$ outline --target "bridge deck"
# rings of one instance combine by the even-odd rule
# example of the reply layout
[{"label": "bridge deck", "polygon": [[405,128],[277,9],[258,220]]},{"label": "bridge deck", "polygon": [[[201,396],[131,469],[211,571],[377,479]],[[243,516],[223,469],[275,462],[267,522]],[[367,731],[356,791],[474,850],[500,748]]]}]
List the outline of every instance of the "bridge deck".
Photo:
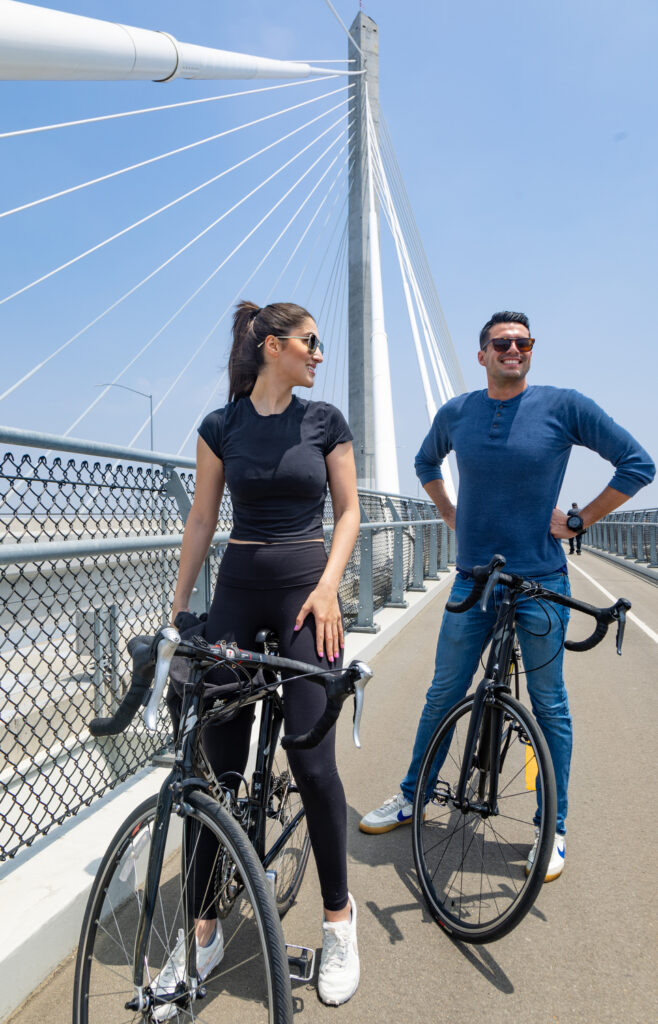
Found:
[{"label": "bridge deck", "polygon": [[[450,942],[425,912],[414,875],[409,829],[373,838],[358,833],[358,818],[395,790],[405,769],[426,685],[432,671],[435,635],[448,591],[444,590],[407,628],[402,638],[390,644],[372,661],[376,673],[368,695],[360,752],[352,748],[348,717],[340,725],[339,760],[348,800],[349,883],[358,903],[362,977],[357,996],[339,1011],[342,1024],[366,1021],[479,1024],[485,1014],[492,1022],[514,1020],[643,1024],[651,1019],[656,962],[655,867],[656,828],[651,786],[655,748],[658,588],[586,552],[570,572],[575,595],[598,605],[608,602],[592,579],[615,595],[629,596],[635,613],[653,635],[629,622],[623,658],[617,659],[610,635],[600,647],[585,655],[568,654],[566,671],[575,729],[566,869],[561,879],[544,887],[533,910],[516,930],[496,944],[477,947]],[[11,1024],[63,1023],[69,1020],[73,968],[69,960],[11,1019]],[[312,946],[320,940],[320,896],[312,864],[298,902],[284,921],[287,940]],[[326,1021],[328,1011],[318,1002],[314,986],[295,983],[294,996],[300,1022]],[[572,622],[570,636],[585,635],[586,627]]]}]

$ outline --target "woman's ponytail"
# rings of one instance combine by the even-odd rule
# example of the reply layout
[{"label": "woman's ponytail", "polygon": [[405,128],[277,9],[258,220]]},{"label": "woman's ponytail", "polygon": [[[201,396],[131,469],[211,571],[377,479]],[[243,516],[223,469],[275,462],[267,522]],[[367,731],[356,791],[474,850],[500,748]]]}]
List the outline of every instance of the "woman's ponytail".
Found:
[{"label": "woman's ponytail", "polygon": [[236,307],[233,318],[233,342],[228,364],[229,382],[229,402],[251,394],[259,373],[264,363],[264,341],[268,335],[281,336],[288,335],[299,329],[302,323],[311,316],[306,309],[293,303],[274,303],[262,308],[251,302],[243,300]]}]

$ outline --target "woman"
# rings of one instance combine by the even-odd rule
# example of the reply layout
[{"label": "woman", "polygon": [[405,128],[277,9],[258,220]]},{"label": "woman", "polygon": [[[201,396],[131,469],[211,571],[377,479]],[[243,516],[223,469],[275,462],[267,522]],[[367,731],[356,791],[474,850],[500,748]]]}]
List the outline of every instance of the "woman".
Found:
[{"label": "woman", "polygon": [[[281,656],[339,668],[344,644],[337,588],[358,534],[360,518],[351,433],[340,411],[327,403],[302,400],[291,394],[294,386],[312,387],[323,356],[316,323],[305,309],[289,302],[260,307],[241,301],[234,315],[232,348],[229,361],[229,404],[205,417],[199,429],[195,497],[185,528],[171,621],[186,607],[214,532],[225,484],[230,489],[235,519],[206,624],[208,641],[229,640],[250,648],[258,628],[272,628],[279,634]],[[313,750],[289,752],[289,759],[305,808],[324,904],[323,943],[318,989],[322,1001],[336,1006],[353,996],[359,981],[355,904],[346,887],[346,802],[335,762],[335,730]],[[251,706],[228,724],[206,731],[204,746],[218,778],[225,771],[245,771],[253,713]],[[283,686],[286,732],[303,733],[319,718],[324,704],[324,691],[308,680],[294,680]],[[199,972],[207,975],[223,954],[223,942],[217,921],[198,918],[196,924]],[[328,482],[334,513],[334,531],[329,558],[323,544],[322,517]]]}]

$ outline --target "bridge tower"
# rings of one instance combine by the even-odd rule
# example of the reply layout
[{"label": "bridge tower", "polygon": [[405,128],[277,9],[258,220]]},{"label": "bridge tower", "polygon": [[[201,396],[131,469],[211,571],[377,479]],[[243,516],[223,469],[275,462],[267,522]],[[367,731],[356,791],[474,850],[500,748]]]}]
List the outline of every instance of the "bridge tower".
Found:
[{"label": "bridge tower", "polygon": [[350,70],[361,69],[366,73],[355,77],[356,86],[350,128],[348,235],[349,422],[353,432],[358,483],[360,487],[398,491],[397,463],[388,359],[388,348],[384,322],[379,251],[379,207],[376,201],[371,171],[372,163],[368,129],[378,142],[379,124],[378,28],[375,22],[360,11],[351,26],[348,54]]}]

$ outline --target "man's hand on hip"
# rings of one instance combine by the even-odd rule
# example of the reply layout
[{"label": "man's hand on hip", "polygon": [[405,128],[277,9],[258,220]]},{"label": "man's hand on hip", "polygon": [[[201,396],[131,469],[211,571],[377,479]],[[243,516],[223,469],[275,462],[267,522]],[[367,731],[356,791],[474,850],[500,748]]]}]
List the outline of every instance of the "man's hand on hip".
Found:
[{"label": "man's hand on hip", "polygon": [[550,524],[550,532],[552,536],[561,539],[569,539],[576,536],[577,532],[569,529],[567,525],[567,515],[556,506],[552,513]]}]

